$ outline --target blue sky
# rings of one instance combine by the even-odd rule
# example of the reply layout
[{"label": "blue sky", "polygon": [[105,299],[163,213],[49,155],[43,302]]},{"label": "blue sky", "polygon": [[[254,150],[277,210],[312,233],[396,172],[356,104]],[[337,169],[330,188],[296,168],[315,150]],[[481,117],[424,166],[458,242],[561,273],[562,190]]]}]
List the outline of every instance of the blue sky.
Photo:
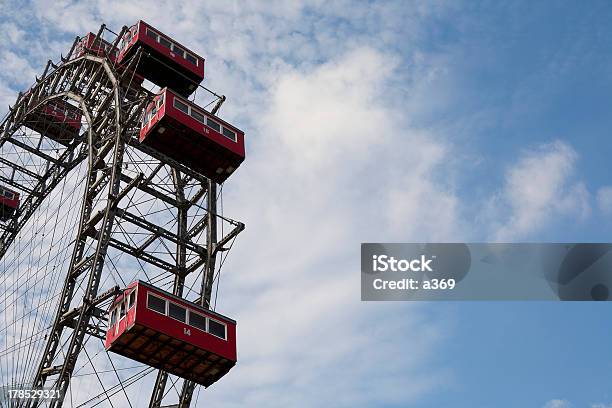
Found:
[{"label": "blue sky", "polygon": [[[612,80],[606,74],[611,62],[609,51],[610,42],[604,25],[610,13],[609,4],[591,1],[588,7],[576,7],[570,3],[552,2],[535,4],[513,2],[511,6],[499,7],[493,6],[467,7],[452,18],[435,25],[429,45],[433,48],[445,49],[455,56],[451,70],[456,79],[453,95],[444,106],[431,112],[428,118],[433,124],[441,118],[455,123],[480,114],[484,117],[465,132],[458,128],[457,137],[466,143],[474,143],[485,158],[484,171],[493,170],[491,177],[483,178],[480,172],[474,172],[474,186],[490,188],[500,182],[499,164],[511,160],[517,151],[538,142],[560,139],[572,146],[581,155],[575,174],[582,178],[589,189],[595,190],[608,183],[606,171],[611,140],[606,135],[610,128],[611,118],[607,111]],[[605,229],[599,228],[601,218],[595,217],[595,225],[581,226],[569,231],[552,226],[553,230],[546,238],[552,240],[608,240]]]},{"label": "blue sky", "polygon": [[207,395],[218,406],[526,408],[612,407],[611,367],[612,310],[607,304],[511,303],[364,304],[359,301],[359,243],[379,241],[610,241],[612,206],[609,153],[612,149],[612,75],[612,5],[606,1],[488,2],[403,1],[183,2],[160,8],[158,3],[114,1],[53,2],[38,0],[1,6],[0,15],[0,102],[4,110],[18,91],[27,88],[46,60],[66,51],[75,35],[95,30],[103,21],[115,30],[141,17],[206,56],[208,66],[205,85],[229,95],[221,114],[247,132],[248,160],[224,187],[226,214],[246,222],[248,228],[229,262],[231,273],[222,286],[221,308],[240,322],[241,365]]}]

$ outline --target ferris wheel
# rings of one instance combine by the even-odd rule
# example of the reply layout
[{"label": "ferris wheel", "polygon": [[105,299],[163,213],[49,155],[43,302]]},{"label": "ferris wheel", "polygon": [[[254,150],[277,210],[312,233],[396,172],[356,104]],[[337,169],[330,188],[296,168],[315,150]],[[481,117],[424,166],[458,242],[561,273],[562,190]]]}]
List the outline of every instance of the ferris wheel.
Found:
[{"label": "ferris wheel", "polygon": [[[236,322],[215,310],[219,277],[225,260],[244,224],[222,215],[222,185],[245,160],[244,132],[216,115],[226,98],[203,86],[205,59],[142,20],[115,33],[103,26],[96,32],[77,37],[67,55],[55,63],[50,60],[31,88],[19,95],[0,126],[0,387],[0,406],[149,407],[188,407],[204,388],[212,385],[230,372],[236,363]],[[207,96],[204,106],[198,106],[192,98],[199,89]],[[148,90],[145,84],[154,84],[156,91]]]}]

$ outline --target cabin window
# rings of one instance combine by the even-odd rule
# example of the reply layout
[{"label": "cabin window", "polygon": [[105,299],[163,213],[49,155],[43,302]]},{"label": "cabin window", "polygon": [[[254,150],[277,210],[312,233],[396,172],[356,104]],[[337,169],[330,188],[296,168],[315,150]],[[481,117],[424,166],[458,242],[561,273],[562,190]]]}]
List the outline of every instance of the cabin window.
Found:
[{"label": "cabin window", "polygon": [[208,126],[213,129],[220,133],[221,131],[221,126],[216,122],[208,118],[207,121],[207,126]]},{"label": "cabin window", "polygon": [[182,322],[186,322],[186,309],[181,306],[177,305],[173,303],[169,303],[169,316],[173,318]]},{"label": "cabin window", "polygon": [[158,41],[159,41],[160,44],[170,49],[172,45],[172,43],[165,38],[160,36]]},{"label": "cabin window", "polygon": [[186,55],[187,62],[188,61],[193,64],[197,66],[197,64],[198,60],[192,55],[188,53]]},{"label": "cabin window", "polygon": [[136,295],[136,291],[135,290],[131,292],[129,298],[129,308],[132,308],[135,302]]},{"label": "cabin window", "polygon": [[174,106],[178,109],[186,114],[189,114],[189,109],[188,105],[184,103],[177,98],[175,98],[174,101]]},{"label": "cabin window", "polygon": [[120,318],[121,320],[124,316],[125,318],[126,311],[125,302],[122,301],[121,303],[120,310]]},{"label": "cabin window", "polygon": [[150,30],[147,27],[146,32],[147,36],[156,40],[157,42],[157,39],[158,35],[154,32]]},{"label": "cabin window", "polygon": [[177,54],[179,55],[183,58],[185,58],[185,51],[176,45],[174,44],[172,46],[172,50]]},{"label": "cabin window", "polygon": [[116,322],[116,309],[113,309],[113,312],[112,310],[110,320],[109,327],[113,326]]},{"label": "cabin window", "polygon": [[203,124],[205,123],[205,116],[200,113],[196,111],[192,110],[191,112],[191,116],[195,119]]},{"label": "cabin window", "polygon": [[160,298],[149,293],[147,299],[147,306],[149,309],[165,315],[166,313],[166,301]]},{"label": "cabin window", "polygon": [[221,338],[225,340],[226,338],[226,328],[225,324],[222,323],[212,319],[208,319],[208,331],[209,333]]},{"label": "cabin window", "polygon": [[223,130],[223,135],[235,142],[236,142],[236,133],[224,127]]},{"label": "cabin window", "polygon": [[7,191],[5,191],[4,194],[5,197],[9,199],[13,199],[13,194],[11,192]]},{"label": "cabin window", "polygon": [[196,313],[190,310],[189,315],[189,325],[190,325],[201,330],[205,332],[206,330],[206,317],[202,315]]}]

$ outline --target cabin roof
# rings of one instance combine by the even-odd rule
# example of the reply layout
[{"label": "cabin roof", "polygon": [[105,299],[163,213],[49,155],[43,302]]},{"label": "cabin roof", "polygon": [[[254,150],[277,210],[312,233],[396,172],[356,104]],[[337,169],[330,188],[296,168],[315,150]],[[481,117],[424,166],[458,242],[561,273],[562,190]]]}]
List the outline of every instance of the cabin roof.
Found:
[{"label": "cabin roof", "polygon": [[202,60],[206,59],[200,55],[200,54],[185,46],[178,41],[177,41],[172,37],[166,34],[154,26],[150,24],[143,20],[140,20],[135,24],[142,23],[147,27],[152,29],[158,33],[158,34],[163,36],[182,48],[186,51],[192,54],[198,58]]}]

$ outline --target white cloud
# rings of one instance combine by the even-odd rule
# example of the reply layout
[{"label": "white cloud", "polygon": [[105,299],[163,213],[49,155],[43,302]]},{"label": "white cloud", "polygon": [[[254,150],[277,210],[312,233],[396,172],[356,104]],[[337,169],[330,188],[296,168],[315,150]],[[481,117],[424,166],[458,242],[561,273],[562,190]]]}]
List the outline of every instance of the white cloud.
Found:
[{"label": "white cloud", "polygon": [[589,194],[584,184],[575,180],[575,171],[578,154],[570,145],[560,141],[556,141],[525,152],[519,159],[506,173],[503,189],[495,195],[489,204],[487,221],[496,226],[494,233],[494,239],[502,241],[524,238],[544,228],[557,216],[572,216],[584,219],[590,212]]},{"label": "white cloud", "polygon": [[396,165],[396,174],[387,178],[390,182],[388,187],[386,212],[387,220],[394,237],[399,240],[409,241],[414,240],[428,241],[461,239],[465,239],[466,233],[458,233],[461,222],[459,209],[460,203],[449,185],[439,181],[438,175],[443,172],[450,178],[451,169],[446,165],[449,157],[448,146],[432,141],[428,134],[402,135],[411,141],[411,148],[395,152],[390,154],[391,169]]},{"label": "white cloud", "polygon": [[7,111],[9,106],[15,104],[16,96],[14,90],[9,87],[4,81],[0,80],[0,115]]},{"label": "white cloud", "polygon": [[612,186],[605,186],[600,188],[597,192],[597,202],[599,209],[604,215],[608,216],[612,215]]},{"label": "white cloud", "polygon": [[549,401],[545,404],[543,408],[569,408],[573,405],[572,404],[566,400],[556,399],[554,399]]},{"label": "white cloud", "polygon": [[[36,14],[47,37],[64,38],[29,54],[6,57],[15,67],[23,58],[41,60],[57,56],[70,45],[70,36],[97,29],[101,20],[115,30],[142,17],[207,57],[207,86],[223,91],[230,98],[222,113],[247,131],[248,148],[247,161],[224,188],[224,214],[247,222],[224,270],[219,310],[239,320],[239,364],[228,376],[203,394],[210,406],[310,407],[332,402],[339,407],[414,403],[429,393],[444,388],[453,373],[435,363],[435,350],[449,336],[445,319],[418,305],[361,303],[359,299],[359,243],[363,241],[446,240],[463,237],[462,204],[454,193],[450,166],[456,147],[429,130],[412,128],[410,118],[426,104],[436,105],[434,79],[441,73],[429,71],[428,56],[418,52],[407,75],[405,61],[384,46],[399,40],[408,45],[417,35],[423,17],[443,12],[443,7],[432,2],[416,2],[412,7],[400,2],[377,3],[362,7],[342,2],[322,5],[322,1],[231,3],[186,1],[171,11],[148,2],[107,1],[55,2],[36,0]],[[505,187],[496,199],[511,214],[499,228],[499,236],[515,236],[536,231],[551,213],[570,214],[588,210],[585,186],[571,181],[577,156],[571,147],[558,142],[524,155],[508,174]],[[396,83],[402,83],[402,93],[420,96],[411,103],[397,103]],[[6,35],[13,41],[24,36],[14,25]],[[1,97],[13,84],[0,82]],[[140,389],[148,398],[149,383]],[[124,401],[114,402],[117,407],[126,406]]]},{"label": "white cloud", "polygon": [[[224,214],[245,221],[247,225],[224,270],[219,310],[239,320],[239,364],[229,375],[205,393],[207,404],[219,406],[312,406],[333,401],[337,407],[371,406],[374,402],[392,404],[416,402],[434,389],[443,389],[453,373],[434,363],[435,351],[447,336],[444,319],[417,305],[362,303],[359,299],[358,259],[361,240],[416,237],[418,224],[420,236],[440,236],[455,229],[456,200],[450,188],[436,181],[451,148],[442,140],[409,126],[410,109],[399,109],[389,98],[403,61],[376,43],[416,28],[406,22],[427,13],[427,6],[411,8],[399,3],[362,8],[331,5],[324,14],[303,11],[311,3],[279,2],[276,8],[265,2],[252,2],[242,7],[186,2],[182,8],[192,12],[168,15],[163,9],[119,2],[82,2],[75,8],[62,3],[48,13],[49,2],[37,1],[39,16],[45,28],[56,27],[74,34],[96,29],[97,21],[104,19],[114,30],[143,16],[207,56],[208,84],[230,96],[223,112],[247,130],[248,152],[247,161],[224,188]],[[343,12],[353,16],[344,25],[331,24],[330,19],[343,19]],[[361,23],[381,33],[354,31]],[[414,10],[415,16],[402,20],[408,10]],[[396,26],[378,24],[385,19]]]},{"label": "white cloud", "polygon": [[[324,401],[334,401],[334,406],[367,406],[373,403],[408,403],[447,382],[447,371],[426,364],[428,357],[442,337],[444,327],[420,315],[419,308],[406,310],[389,305],[362,304],[359,300],[358,262],[360,241],[387,234],[407,236],[410,230],[396,231],[397,218],[390,222],[388,211],[399,194],[414,194],[406,190],[410,180],[416,192],[431,191],[433,202],[440,188],[432,180],[430,173],[440,162],[447,149],[443,144],[405,126],[402,116],[384,102],[384,91],[394,72],[395,57],[369,47],[360,47],[348,51],[312,70],[294,69],[280,76],[272,90],[269,107],[262,111],[249,159],[235,176],[225,196],[226,212],[240,215],[248,226],[228,267],[230,271],[224,279],[223,308],[235,309],[240,318],[240,333],[247,341],[241,344],[242,367],[219,386],[219,401],[232,401],[237,405],[262,406],[312,406]],[[418,211],[399,213],[403,226],[420,222]],[[403,354],[401,344],[418,344],[419,356]],[[423,234],[436,234],[434,225],[423,227]],[[247,295],[251,306],[246,309],[239,305]],[[396,187],[391,195],[387,191],[389,186]],[[275,333],[271,336],[262,336],[257,333]],[[418,176],[410,178],[415,168]]]},{"label": "white cloud", "polygon": [[37,73],[33,68],[28,60],[18,55],[10,50],[2,50],[0,53],[0,63],[3,67],[2,73],[0,77],[17,84],[23,86],[34,82],[34,77]]},{"label": "white cloud", "polygon": [[591,408],[612,408],[612,403],[608,404],[601,403],[591,404]]}]

